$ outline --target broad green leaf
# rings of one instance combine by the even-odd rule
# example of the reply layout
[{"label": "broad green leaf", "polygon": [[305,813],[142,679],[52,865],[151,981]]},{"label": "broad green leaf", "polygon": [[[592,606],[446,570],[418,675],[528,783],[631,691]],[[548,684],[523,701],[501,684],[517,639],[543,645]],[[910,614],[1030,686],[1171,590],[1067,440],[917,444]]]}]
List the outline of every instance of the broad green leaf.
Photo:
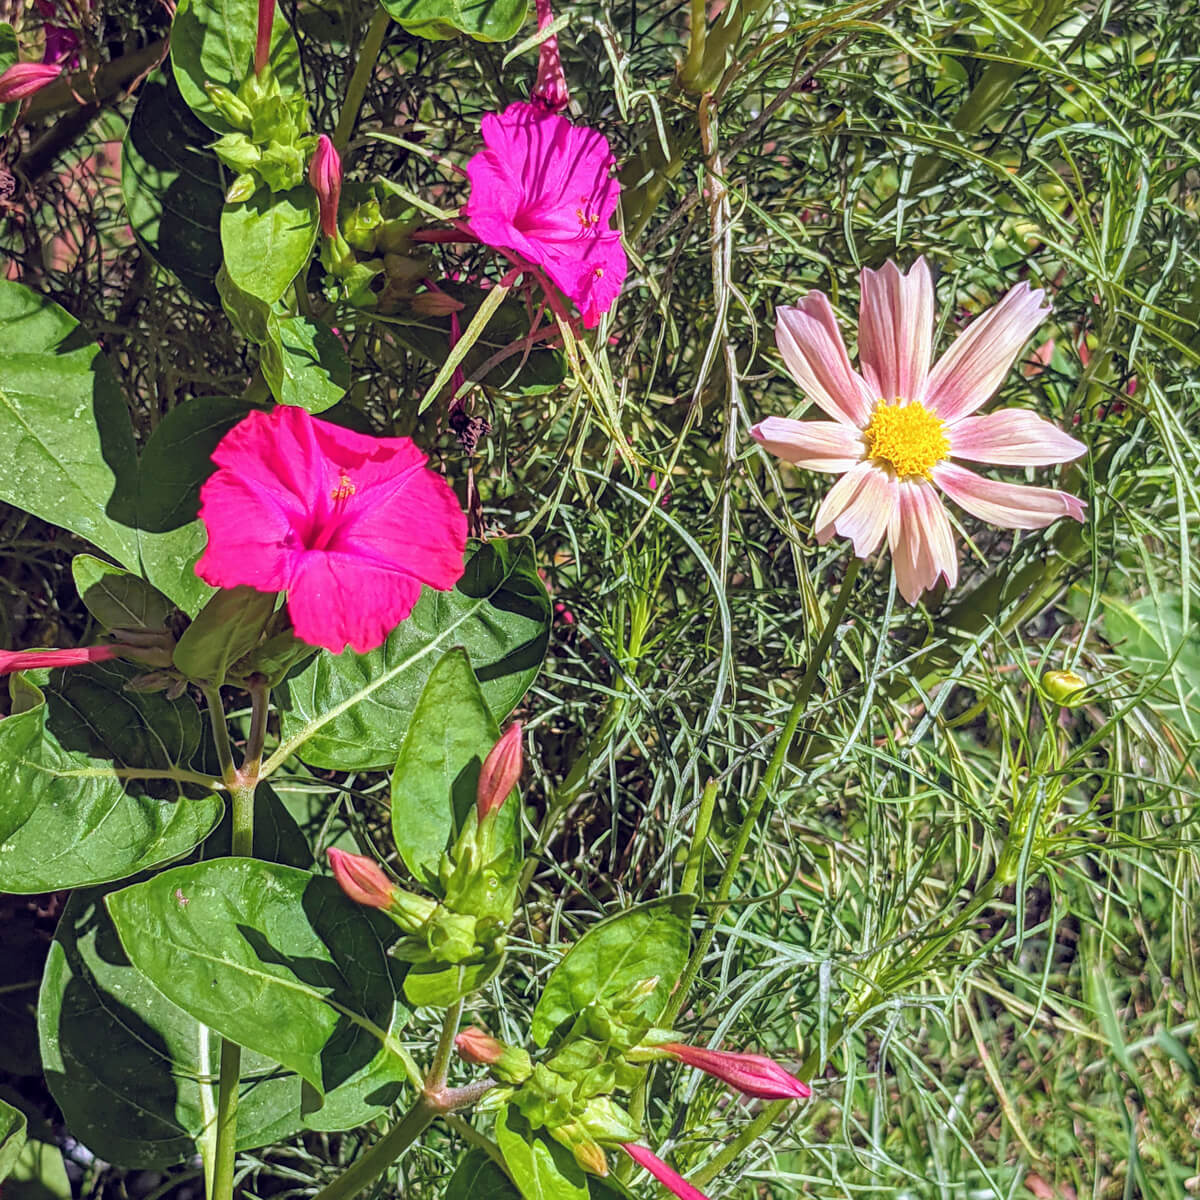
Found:
[{"label": "broad green leaf", "polygon": [[527,0],[387,0],[385,7],[392,17],[410,33],[432,40],[448,39],[461,32],[478,41],[489,42],[505,41],[513,37],[524,23],[527,11]]},{"label": "broad green leaf", "polygon": [[[19,60],[19,47],[15,32],[9,23],[0,23],[0,74]],[[20,109],[20,102],[12,102],[0,106],[0,134],[6,133],[11,127]]]},{"label": "broad green leaf", "polygon": [[140,243],[159,264],[173,273],[195,297],[214,305],[219,301],[213,278],[222,262],[219,222],[224,203],[225,181],[221,164],[209,146],[213,135],[188,109],[170,71],[162,71],[143,84],[122,146],[122,189],[130,224]]},{"label": "broad green leaf", "polygon": [[[171,60],[176,81],[185,103],[206,125],[220,133],[230,132],[231,128],[212,104],[204,90],[205,82],[221,85],[235,92],[252,70],[257,30],[258,0],[179,0],[171,30]],[[298,46],[282,11],[278,9],[275,15],[269,64],[285,93],[301,90],[302,85]]]},{"label": "broad green leaf", "polygon": [[[188,795],[170,773],[189,764],[201,737],[200,714],[186,695],[172,702],[159,693],[133,692],[124,687],[139,671],[126,663],[111,661],[51,673],[44,692],[14,675],[14,713],[0,723],[0,891],[36,893],[118,879],[185,855],[210,832],[222,812],[222,800],[214,794]],[[149,778],[126,777],[131,770]]]},{"label": "broad green leaf", "polygon": [[0,1099],[0,1180],[4,1180],[12,1170],[26,1141],[26,1119],[24,1114]]},{"label": "broad green leaf", "polygon": [[541,1131],[532,1132],[527,1121],[514,1106],[508,1105],[497,1118],[495,1134],[509,1172],[525,1200],[589,1200],[587,1177],[567,1149]]},{"label": "broad green leaf", "polygon": [[410,967],[404,982],[405,996],[414,1007],[448,1008],[459,1000],[480,990],[496,975],[503,961],[501,953],[480,963],[444,966],[426,965]]},{"label": "broad green leaf", "polygon": [[153,431],[142,452],[139,466],[138,521],[142,567],[148,580],[189,614],[195,614],[215,591],[195,575],[194,564],[206,545],[207,535],[198,516],[200,486],[216,468],[210,458],[222,436],[251,410],[240,397],[199,397],[169,411]]},{"label": "broad green leaf", "polygon": [[481,692],[465,650],[457,648],[446,653],[431,670],[408,727],[392,779],[392,826],[395,843],[404,863],[416,878],[428,881],[436,877],[438,864],[454,832],[459,828],[474,802],[481,765],[499,736],[498,727]]},{"label": "broad green leaf", "polygon": [[72,1190],[59,1146],[30,1136],[21,1150],[4,1185],[4,1200],[72,1200]]},{"label": "broad green leaf", "polygon": [[294,868],[242,858],[227,858],[174,868],[109,896],[107,904],[129,959],[168,998],[211,1028],[295,1071],[322,1094],[366,1073],[373,1077],[377,1094],[396,1089],[405,1076],[405,1056],[395,1038],[409,1013],[399,1001],[401,968],[386,953],[398,935],[397,927],[379,912],[366,910],[344,896],[336,882]]},{"label": "broad green leaf", "polygon": [[124,628],[157,629],[164,627],[175,606],[150,584],[139,576],[88,554],[79,554],[72,559],[72,573],[77,591],[88,610],[105,629]]},{"label": "broad green leaf", "polygon": [[0,500],[80,535],[120,563],[134,569],[138,566],[135,517],[136,454],[128,411],[119,386],[99,348],[72,317],[48,299],[19,284],[0,279],[0,444],[6,448],[0,474]]},{"label": "broad green leaf", "polygon": [[481,1149],[471,1149],[460,1161],[447,1185],[444,1200],[521,1200],[521,1195],[503,1170]]},{"label": "broad green leaf", "polygon": [[315,191],[306,184],[287,192],[273,193],[261,186],[245,203],[226,204],[221,219],[221,236],[225,265],[232,282],[243,291],[268,303],[278,300],[308,263],[315,245],[319,226],[319,208]]},{"label": "broad green leaf", "polygon": [[385,769],[396,762],[408,724],[433,665],[444,651],[458,644],[467,648],[485,699],[497,721],[513,710],[536,676],[547,646],[552,615],[550,601],[537,573],[531,543],[524,538],[488,542],[469,553],[464,575],[452,592],[424,590],[410,617],[399,625],[381,648],[366,655],[322,653],[281,692],[283,742],[286,748],[297,752],[309,765],[345,770]]},{"label": "broad green leaf", "polygon": [[261,364],[264,376],[279,403],[302,407],[313,413],[320,413],[336,404],[344,395],[350,384],[350,364],[341,343],[328,326],[313,322],[302,316],[284,317],[272,313],[269,320],[270,336],[262,349]]},{"label": "broad green leaf", "polygon": [[[220,1038],[162,995],[129,963],[98,891],[75,892],[62,913],[43,978],[38,1010],[38,1028],[46,1080],[72,1132],[99,1156],[127,1168],[153,1169],[168,1167],[193,1155],[211,1124],[215,1110]],[[248,1050],[243,1054],[238,1121],[238,1145],[245,1149],[287,1138],[302,1128],[300,1079]]]},{"label": "broad green leaf", "polygon": [[173,657],[175,667],[190,679],[220,686],[225,680],[231,666],[257,645],[268,620],[273,614],[278,598],[276,594],[261,592],[246,586],[217,590],[178,640]]},{"label": "broad green leaf", "polygon": [[608,917],[591,928],[568,952],[549,977],[532,1017],[531,1033],[537,1045],[545,1045],[559,1025],[576,1016],[591,1003],[612,1000],[640,981],[654,978],[659,982],[641,1007],[643,1015],[652,1022],[661,1014],[687,963],[690,943],[690,917],[696,901],[692,896],[670,896],[645,903]]}]

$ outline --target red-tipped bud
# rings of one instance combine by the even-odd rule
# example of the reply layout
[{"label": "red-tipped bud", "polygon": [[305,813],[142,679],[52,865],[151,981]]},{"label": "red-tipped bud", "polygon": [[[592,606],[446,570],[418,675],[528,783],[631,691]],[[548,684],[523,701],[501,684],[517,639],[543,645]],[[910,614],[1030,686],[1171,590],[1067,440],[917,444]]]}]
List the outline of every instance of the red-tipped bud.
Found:
[{"label": "red-tipped bud", "polygon": [[257,30],[254,60],[254,70],[256,75],[261,75],[269,60],[276,4],[276,0],[259,0]]},{"label": "red-tipped bud", "polygon": [[89,647],[41,651],[0,651],[0,675],[26,670],[41,668],[62,668],[109,660],[117,656],[118,650],[112,645],[98,645]]},{"label": "red-tipped bud", "polygon": [[351,899],[364,906],[385,909],[391,905],[394,886],[382,869],[373,859],[331,848],[328,855],[335,879],[345,894]]},{"label": "red-tipped bud", "polygon": [[309,166],[309,180],[317,194],[320,206],[320,221],[323,234],[330,239],[336,237],[338,232],[337,221],[342,179],[342,171],[340,157],[330,138],[322,133]]},{"label": "red-tipped bud", "polygon": [[770,1058],[755,1054],[724,1052],[678,1043],[668,1043],[659,1048],[682,1062],[725,1082],[748,1096],[766,1099],[802,1099],[811,1096],[811,1088]]},{"label": "red-tipped bud", "polygon": [[59,77],[63,71],[60,65],[45,63],[20,62],[14,64],[0,75],[0,104],[21,100],[37,92]]},{"label": "red-tipped bud", "polygon": [[[563,69],[556,34],[551,34],[542,41],[539,48],[538,72],[531,94],[531,100],[552,112],[559,112],[569,105],[570,99]],[[554,19],[549,0],[536,0],[539,31],[543,31],[551,25]]]},{"label": "red-tipped bud", "polygon": [[460,1031],[455,1038],[455,1047],[460,1057],[465,1061],[474,1065],[490,1065],[500,1060],[504,1052],[504,1045],[477,1027],[471,1026]]},{"label": "red-tipped bud", "polygon": [[709,1200],[704,1194],[691,1185],[648,1149],[635,1143],[622,1143],[622,1149],[660,1183],[681,1200]]},{"label": "red-tipped bud", "polygon": [[512,723],[489,753],[481,769],[477,789],[477,813],[480,823],[490,813],[499,809],[519,781],[523,766],[522,723],[518,721]]}]

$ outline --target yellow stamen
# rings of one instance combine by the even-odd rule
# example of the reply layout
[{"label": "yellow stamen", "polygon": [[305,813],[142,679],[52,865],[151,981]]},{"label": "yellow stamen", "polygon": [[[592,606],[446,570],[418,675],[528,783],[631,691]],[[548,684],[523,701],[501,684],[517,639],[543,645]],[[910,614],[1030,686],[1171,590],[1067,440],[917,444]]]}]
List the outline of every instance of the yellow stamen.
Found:
[{"label": "yellow stamen", "polygon": [[337,485],[331,490],[331,499],[335,502],[341,501],[356,493],[356,488],[352,480],[347,475],[342,474]]},{"label": "yellow stamen", "polygon": [[876,404],[871,419],[863,433],[870,456],[888,465],[900,478],[916,476],[928,478],[933,467],[949,455],[950,447],[945,422],[919,402],[906,403],[898,399],[890,403],[881,401]]}]

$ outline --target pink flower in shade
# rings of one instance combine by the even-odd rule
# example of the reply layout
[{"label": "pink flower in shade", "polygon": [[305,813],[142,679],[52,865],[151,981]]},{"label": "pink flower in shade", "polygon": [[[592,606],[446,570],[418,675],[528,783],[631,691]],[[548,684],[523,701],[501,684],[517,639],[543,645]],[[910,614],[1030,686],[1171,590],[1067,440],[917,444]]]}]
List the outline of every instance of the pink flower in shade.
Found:
[{"label": "pink flower in shade", "polygon": [[351,899],[364,906],[379,908],[388,908],[392,902],[394,886],[380,866],[372,859],[365,856],[348,853],[331,847],[327,853],[335,879],[344,893]]},{"label": "pink flower in shade", "polygon": [[594,327],[616,300],[627,272],[627,262],[618,231],[610,227],[621,189],[611,172],[615,162],[606,138],[595,130],[575,125],[541,105],[517,102],[500,114],[487,114],[481,123],[485,149],[474,156],[465,168],[472,187],[465,212],[471,232],[486,244],[513,252],[529,263],[545,270],[555,285],[578,306],[586,328]]},{"label": "pink flower in shade", "polygon": [[709,1200],[704,1194],[685,1180],[648,1149],[635,1143],[622,1143],[622,1149],[660,1183],[681,1200]]},{"label": "pink flower in shade", "polygon": [[44,21],[44,31],[45,41],[43,59],[43,64],[62,64],[69,69],[78,67],[80,39],[76,31],[69,27],[56,23],[57,5],[51,0],[36,0],[36,6]]},{"label": "pink flower in shade", "polygon": [[1061,491],[993,481],[956,464],[951,458],[1000,466],[1037,466],[1067,462],[1084,453],[1086,446],[1028,410],[1009,409],[973,416],[998,388],[1020,350],[1049,311],[1042,292],[1021,283],[970,325],[931,368],[934,293],[928,267],[920,258],[906,275],[891,261],[880,270],[862,271],[858,372],[852,369],[829,301],[822,292],[809,292],[796,307],[780,307],[775,335],[786,366],[808,396],[833,420],[805,422],[771,416],[750,430],[767,450],[800,467],[840,475],[813,518],[818,542],[825,543],[835,533],[850,539],[859,558],[873,554],[886,534],[901,594],[911,604],[941,576],[953,587],[957,577],[957,550],[939,490],[979,519],[1008,528],[1039,529],[1066,515],[1082,522],[1086,508],[1077,497]]},{"label": "pink flower in shade", "polygon": [[321,134],[309,166],[309,180],[319,200],[321,230],[325,237],[334,238],[338,232],[337,220],[342,182],[342,170],[340,157],[332,141],[327,135]]},{"label": "pink flower in shade", "polygon": [[34,94],[58,78],[62,72],[62,66],[46,63],[19,62],[12,65],[0,75],[0,103],[7,103],[24,99]]},{"label": "pink flower in shade", "polygon": [[724,1052],[680,1043],[666,1043],[659,1048],[678,1060],[725,1082],[748,1096],[766,1099],[803,1099],[811,1096],[811,1088],[768,1057],[756,1054]]},{"label": "pink flower in shade", "polygon": [[19,651],[0,651],[0,675],[41,668],[62,668],[109,660],[117,656],[119,650],[111,645],[98,645],[88,647],[68,649]]},{"label": "pink flower in shade", "polygon": [[340,653],[347,643],[360,654],[373,649],[410,613],[424,585],[449,591],[462,574],[467,521],[449,484],[425,466],[426,458],[410,439],[370,437],[317,419],[300,407],[280,406],[268,412],[253,411],[222,438],[212,457],[218,468],[202,487],[200,517],[208,531],[209,543],[195,570],[202,579],[218,588],[246,585],[262,591],[286,591],[288,611],[298,638]]}]

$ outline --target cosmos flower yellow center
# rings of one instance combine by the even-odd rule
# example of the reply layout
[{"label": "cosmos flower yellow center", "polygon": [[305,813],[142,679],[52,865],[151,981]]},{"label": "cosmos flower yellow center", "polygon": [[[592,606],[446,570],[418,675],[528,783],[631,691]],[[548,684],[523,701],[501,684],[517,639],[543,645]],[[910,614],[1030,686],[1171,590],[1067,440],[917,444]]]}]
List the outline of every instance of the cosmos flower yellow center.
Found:
[{"label": "cosmos flower yellow center", "polygon": [[949,455],[950,445],[944,421],[919,402],[904,402],[898,399],[892,402],[878,401],[863,435],[870,456],[890,466],[898,477],[924,476],[928,478],[933,467]]}]

